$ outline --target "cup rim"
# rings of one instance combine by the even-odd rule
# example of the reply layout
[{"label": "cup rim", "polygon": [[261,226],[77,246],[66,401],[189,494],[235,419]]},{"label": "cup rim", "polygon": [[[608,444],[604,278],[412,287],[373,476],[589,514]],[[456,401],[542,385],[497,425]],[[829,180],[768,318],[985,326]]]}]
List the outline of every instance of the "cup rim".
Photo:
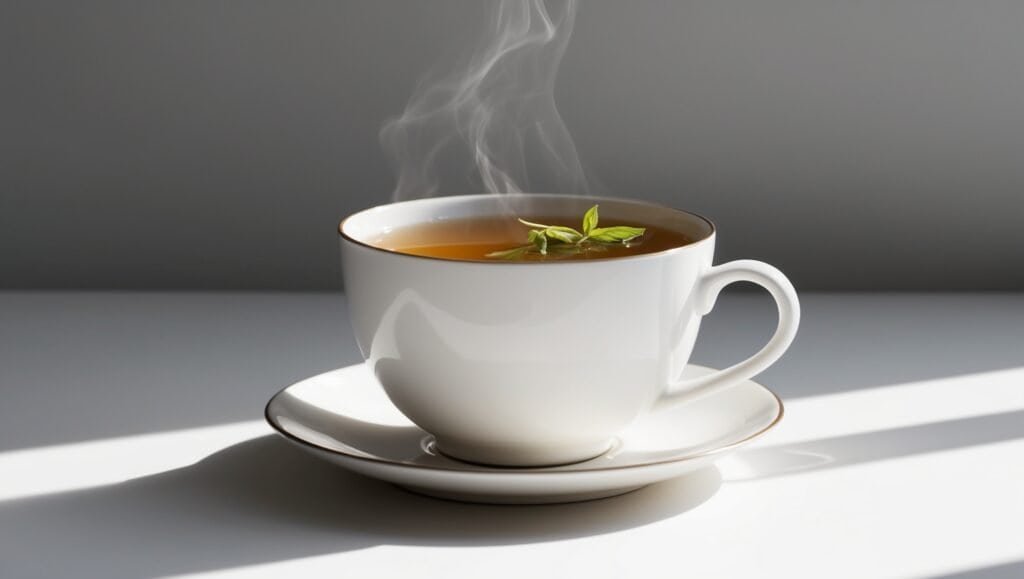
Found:
[{"label": "cup rim", "polygon": [[554,199],[592,199],[599,203],[603,200],[651,207],[685,214],[696,218],[707,224],[711,231],[704,237],[687,244],[656,252],[627,256],[591,258],[583,260],[519,261],[491,260],[474,260],[411,254],[376,246],[357,239],[345,232],[345,226],[348,221],[366,213],[397,205],[424,203],[442,199],[482,199],[493,198],[496,194],[475,194],[440,196],[408,200],[376,205],[352,213],[340,221],[338,227],[339,237],[348,242],[369,249],[398,257],[473,265],[528,266],[549,266],[553,265],[580,266],[590,263],[600,263],[612,261],[634,261],[646,259],[656,259],[665,255],[689,250],[710,242],[716,238],[717,226],[710,218],[698,213],[644,200],[618,197],[538,193],[522,193],[517,195]]}]

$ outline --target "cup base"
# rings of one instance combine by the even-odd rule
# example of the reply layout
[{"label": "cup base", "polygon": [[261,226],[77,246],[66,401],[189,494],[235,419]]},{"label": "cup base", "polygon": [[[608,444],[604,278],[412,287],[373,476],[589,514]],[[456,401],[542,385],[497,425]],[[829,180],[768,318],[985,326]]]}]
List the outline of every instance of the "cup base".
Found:
[{"label": "cup base", "polygon": [[435,437],[432,446],[435,451],[455,460],[479,465],[509,468],[531,468],[554,467],[588,461],[607,453],[614,445],[616,439],[609,439],[586,445],[575,445],[568,447],[529,447],[513,445],[490,445],[468,444]]}]

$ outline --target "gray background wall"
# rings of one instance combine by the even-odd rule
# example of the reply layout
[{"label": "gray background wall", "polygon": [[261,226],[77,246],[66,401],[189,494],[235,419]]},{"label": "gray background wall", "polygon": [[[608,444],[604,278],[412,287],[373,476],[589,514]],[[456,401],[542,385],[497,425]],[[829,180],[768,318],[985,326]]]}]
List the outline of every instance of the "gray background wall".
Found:
[{"label": "gray background wall", "polygon": [[[720,258],[759,257],[781,266],[802,289],[1024,289],[1024,2],[987,0],[717,0],[651,1],[584,0],[559,79],[559,106],[586,162],[611,192],[691,208],[715,218],[720,228]],[[350,211],[387,201],[394,181],[376,138],[382,120],[400,111],[422,70],[473,39],[485,9],[477,0],[423,2],[3,1],[0,13],[0,287],[326,289],[340,286],[334,224]]]}]

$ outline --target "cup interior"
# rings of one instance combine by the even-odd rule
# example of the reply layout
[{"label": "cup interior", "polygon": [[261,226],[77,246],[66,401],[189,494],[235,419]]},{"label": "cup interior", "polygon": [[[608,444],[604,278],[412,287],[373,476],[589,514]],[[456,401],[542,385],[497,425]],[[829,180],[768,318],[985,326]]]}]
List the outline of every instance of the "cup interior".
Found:
[{"label": "cup interior", "polygon": [[524,194],[519,195],[477,195],[429,198],[383,205],[356,213],[344,220],[339,227],[341,235],[359,243],[382,249],[386,248],[385,240],[390,233],[398,229],[430,222],[439,222],[477,217],[508,215],[511,220],[520,215],[538,214],[565,217],[567,224],[579,219],[587,209],[596,204],[600,205],[601,219],[613,222],[617,220],[642,223],[681,232],[695,243],[713,235],[714,227],[709,220],[696,214],[643,201],[609,198],[586,197],[562,195]]}]

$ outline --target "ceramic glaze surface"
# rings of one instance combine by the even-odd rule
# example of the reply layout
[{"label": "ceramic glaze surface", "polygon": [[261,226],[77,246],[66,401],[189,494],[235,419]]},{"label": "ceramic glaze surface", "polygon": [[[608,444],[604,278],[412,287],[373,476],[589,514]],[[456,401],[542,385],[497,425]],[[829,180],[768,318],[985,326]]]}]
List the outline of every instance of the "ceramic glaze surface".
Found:
[{"label": "ceramic glaze surface", "polygon": [[[266,419],[282,436],[318,457],[368,476],[395,483],[420,493],[461,500],[498,503],[541,503],[586,500],[620,494],[652,483],[700,470],[730,451],[758,437],[778,423],[783,411],[781,402],[766,388],[748,380],[688,404],[645,414],[618,435],[611,450],[591,460],[547,468],[508,469],[461,462],[436,452],[429,434],[409,421],[390,401],[365,365],[357,365],[314,376],[286,388],[273,397],[266,407]],[[694,378],[714,372],[708,368],[689,366],[683,374]]]},{"label": "ceramic glaze surface", "polygon": [[[715,233],[709,222],[695,215],[641,202],[559,196],[526,195],[515,197],[476,196],[436,198],[383,206],[351,216],[341,227],[343,271],[356,338],[370,368],[395,406],[417,425],[434,435],[442,452],[470,461],[513,466],[551,465],[588,459],[608,450],[612,437],[653,406],[680,403],[747,379],[777,360],[792,339],[800,316],[795,292],[782,274],[764,263],[743,261],[712,268]],[[410,256],[373,247],[388,230],[410,224],[483,215],[536,213],[578,215],[595,202],[610,219],[627,219],[677,228],[698,241],[666,252],[619,259],[541,263],[470,262]],[[741,279],[765,285],[780,306],[780,327],[767,346],[751,358],[722,372],[689,382],[678,380],[695,343],[701,317],[711,309],[719,289]]]}]

